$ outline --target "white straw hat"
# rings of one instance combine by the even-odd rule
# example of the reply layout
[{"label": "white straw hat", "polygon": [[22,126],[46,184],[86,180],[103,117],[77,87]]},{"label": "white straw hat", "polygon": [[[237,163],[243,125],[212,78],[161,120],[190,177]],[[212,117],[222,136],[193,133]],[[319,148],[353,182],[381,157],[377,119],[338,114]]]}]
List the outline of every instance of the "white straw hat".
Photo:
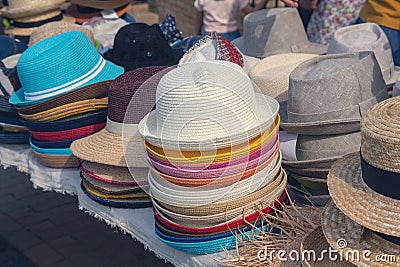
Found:
[{"label": "white straw hat", "polygon": [[255,93],[253,84],[241,67],[233,63],[224,61],[199,62],[188,63],[170,72],[163,77],[157,87],[156,102],[156,109],[144,117],[139,124],[139,133],[151,144],[165,148],[191,150],[209,150],[223,147],[227,147],[244,142],[262,133],[269,125],[273,123],[278,113],[279,105],[275,99]]},{"label": "white straw hat", "polygon": [[373,51],[381,69],[383,77],[387,85],[388,86],[392,86],[396,81],[400,74],[400,68],[394,66],[392,52],[389,41],[382,29],[376,23],[363,23],[338,29],[334,34],[329,44],[328,50],[327,54],[345,53],[367,51]]}]

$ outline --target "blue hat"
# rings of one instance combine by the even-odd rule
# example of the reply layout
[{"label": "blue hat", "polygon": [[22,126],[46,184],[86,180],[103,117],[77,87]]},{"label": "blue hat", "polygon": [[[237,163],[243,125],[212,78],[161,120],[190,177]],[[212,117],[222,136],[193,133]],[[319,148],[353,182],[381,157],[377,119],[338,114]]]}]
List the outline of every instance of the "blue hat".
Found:
[{"label": "blue hat", "polygon": [[0,48],[1,46],[0,53],[0,60],[1,60],[12,55],[18,54],[21,53],[27,49],[27,45],[24,43],[16,40],[6,35],[0,35]]},{"label": "blue hat", "polygon": [[0,144],[25,144],[29,143],[29,139],[30,135],[29,133],[20,133],[8,132],[3,129],[3,127],[0,127]]},{"label": "blue hat", "polygon": [[112,80],[124,72],[124,69],[102,58],[93,46],[91,42],[82,31],[71,31],[48,38],[37,43],[26,50],[22,55],[18,62],[17,69],[22,88],[10,97],[10,103],[19,106],[27,106],[43,102],[65,93],[70,92],[85,86],[108,80]]}]

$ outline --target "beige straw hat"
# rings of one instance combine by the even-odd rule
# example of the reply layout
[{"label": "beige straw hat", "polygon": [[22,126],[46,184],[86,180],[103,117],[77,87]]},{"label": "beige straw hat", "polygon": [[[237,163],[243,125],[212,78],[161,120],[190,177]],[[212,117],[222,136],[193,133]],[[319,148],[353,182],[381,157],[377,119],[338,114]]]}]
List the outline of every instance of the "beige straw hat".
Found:
[{"label": "beige straw hat", "polygon": [[37,15],[56,10],[60,11],[61,5],[67,1],[65,0],[8,0],[8,6],[7,6],[0,10],[2,16],[13,19],[18,19],[23,18],[34,17]]},{"label": "beige straw hat", "polygon": [[400,191],[398,185],[400,169],[400,97],[395,97],[379,103],[369,110],[361,122],[361,132],[362,136],[361,153],[357,152],[344,157],[333,165],[328,176],[328,188],[333,200],[340,210],[357,223],[372,230],[395,237],[400,237]]},{"label": "beige straw hat", "polygon": [[280,103],[280,110],[287,108],[289,81],[289,76],[293,69],[305,61],[316,56],[312,54],[294,53],[285,53],[267,57],[263,59],[252,68],[249,73],[250,78],[258,87],[263,94],[273,97]]},{"label": "beige straw hat", "polygon": [[[322,230],[322,226],[319,226],[306,234],[300,244],[300,255],[304,254],[306,257],[304,258],[303,265],[309,267],[350,267],[354,265],[347,261],[343,260],[339,260],[334,261],[329,259],[328,253],[330,246],[327,241]],[[307,258],[307,251],[311,252],[315,252],[316,257],[315,260],[311,258]],[[319,261],[319,259],[323,254],[323,259]]]},{"label": "beige straw hat", "polygon": [[76,157],[72,156],[68,156],[52,155],[42,154],[35,151],[33,151],[33,152],[38,159],[40,163],[44,165],[45,166],[55,168],[74,168],[78,167],[78,160]]},{"label": "beige straw hat", "polygon": [[[348,217],[335,206],[333,202],[331,202],[326,205],[322,214],[322,228],[326,239],[331,247],[344,255],[346,260],[347,260],[358,266],[383,267],[392,267],[399,266],[400,260],[400,246],[386,240],[370,230],[358,224]],[[382,256],[394,255],[394,260],[392,259],[384,261]],[[374,212],[374,210],[369,210],[363,214],[367,215]],[[375,223],[384,225],[383,224],[382,220],[378,219]],[[383,261],[377,261],[376,259],[379,259]],[[397,222],[397,228],[399,225]]]},{"label": "beige straw hat", "polygon": [[95,45],[95,41],[94,38],[93,33],[89,28],[81,26],[77,24],[69,23],[62,21],[55,21],[57,22],[53,22],[47,23],[39,27],[34,31],[32,33],[29,40],[28,46],[31,46],[40,41],[45,39],[62,33],[76,30],[81,31],[89,38],[91,42]]}]

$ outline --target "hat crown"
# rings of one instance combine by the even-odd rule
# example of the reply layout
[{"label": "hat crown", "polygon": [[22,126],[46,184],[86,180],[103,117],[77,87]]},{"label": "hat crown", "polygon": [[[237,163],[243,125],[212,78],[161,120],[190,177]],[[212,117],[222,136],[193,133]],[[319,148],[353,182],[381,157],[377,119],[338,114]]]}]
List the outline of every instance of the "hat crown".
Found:
[{"label": "hat crown", "polygon": [[361,132],[362,136],[361,149],[361,154],[364,160],[374,167],[396,173],[400,173],[400,163],[398,151],[400,151],[400,129],[399,125],[400,119],[400,97],[393,97],[395,98],[388,99],[377,104],[366,113],[361,122]]},{"label": "hat crown", "polygon": [[276,54],[292,52],[300,52],[301,48],[307,45],[307,36],[298,13],[297,10],[288,8],[275,8],[256,11],[249,14],[244,18],[244,33],[243,35],[245,44],[248,49],[247,54],[251,56],[264,56],[271,53]]},{"label": "hat crown", "polygon": [[28,94],[36,95],[42,92],[50,92],[51,96],[63,93],[61,89],[75,81],[79,83],[87,82],[90,77],[88,74],[95,74],[104,65],[104,61],[85,34],[79,31],[73,31],[54,36],[39,42],[26,50],[22,55],[17,65],[18,73],[26,99]]},{"label": "hat crown", "polygon": [[289,77],[288,105],[287,109],[288,117],[288,122],[305,123],[313,123],[335,121],[345,121],[360,120],[362,115],[375,104],[380,101],[387,98],[385,83],[373,52],[364,52],[362,53],[330,55],[317,57],[304,62],[295,68]]},{"label": "hat crown", "polygon": [[[253,108],[257,106],[255,93],[251,81],[243,70],[236,64],[224,61],[207,61],[203,62],[188,63],[170,72],[163,77],[157,87],[156,100],[156,117],[158,134],[169,140],[175,140],[196,138],[196,140],[208,140],[213,136],[226,137],[233,133],[243,132],[247,129],[258,125],[257,116]],[[272,112],[265,110],[265,116],[272,116]]]},{"label": "hat crown", "polygon": [[50,2],[48,1],[50,0],[32,0],[28,1],[24,0],[8,0],[8,8],[13,9],[15,8],[28,7],[30,6],[35,7],[42,4],[45,5]]},{"label": "hat crown", "polygon": [[151,67],[146,67],[127,72],[113,80],[108,91],[108,116],[109,120],[120,123],[131,124],[138,124],[143,117],[155,107],[155,97],[157,85],[162,76],[168,70],[162,71],[167,67],[163,66],[149,66]]},{"label": "hat crown", "polygon": [[393,59],[390,44],[383,30],[375,23],[363,23],[338,29],[334,34],[332,39],[329,44],[328,49],[328,54],[347,53],[365,51],[373,51],[379,64],[385,80],[389,80],[394,68]]}]

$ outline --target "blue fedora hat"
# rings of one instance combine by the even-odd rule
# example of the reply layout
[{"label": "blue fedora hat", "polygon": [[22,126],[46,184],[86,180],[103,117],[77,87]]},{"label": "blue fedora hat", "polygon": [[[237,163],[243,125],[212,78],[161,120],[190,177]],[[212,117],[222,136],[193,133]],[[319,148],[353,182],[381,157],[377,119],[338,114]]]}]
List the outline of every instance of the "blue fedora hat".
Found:
[{"label": "blue fedora hat", "polygon": [[0,35],[0,48],[1,46],[0,53],[0,60],[1,60],[12,55],[18,54],[21,53],[27,49],[27,44],[24,43],[16,40],[6,35]]},{"label": "blue fedora hat", "polygon": [[123,73],[124,69],[106,60],[96,51],[91,42],[83,32],[79,31],[71,31],[54,36],[41,41],[27,49],[22,55],[18,62],[17,67],[19,78],[22,86],[20,90],[13,94],[10,99],[10,103],[17,106],[26,106],[33,105],[88,85],[108,80],[112,80]]},{"label": "blue fedora hat", "polygon": [[23,126],[23,124],[20,120],[18,113],[14,112],[4,112],[0,110],[0,123],[1,123],[18,126]]},{"label": "blue fedora hat", "polygon": [[29,133],[20,133],[8,132],[3,129],[3,127],[0,127],[0,144],[28,144],[30,135]]}]

